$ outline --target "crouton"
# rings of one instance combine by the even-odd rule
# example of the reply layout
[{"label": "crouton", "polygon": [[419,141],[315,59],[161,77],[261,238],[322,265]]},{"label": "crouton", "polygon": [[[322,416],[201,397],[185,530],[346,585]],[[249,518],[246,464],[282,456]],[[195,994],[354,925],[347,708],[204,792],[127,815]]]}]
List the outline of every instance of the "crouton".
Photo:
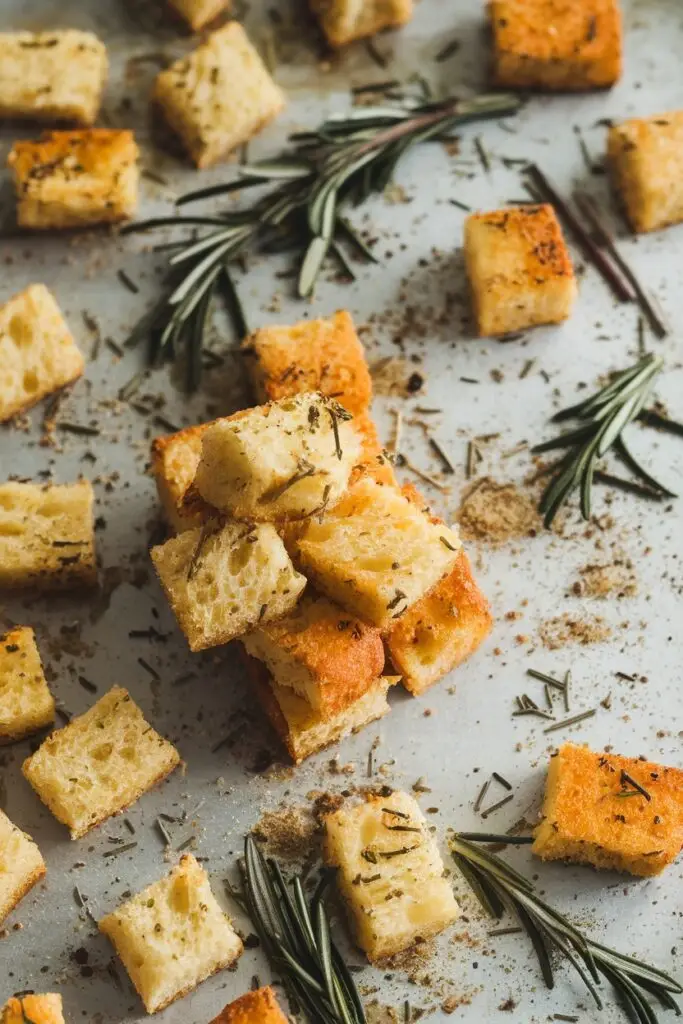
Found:
[{"label": "crouton", "polygon": [[353,41],[371,36],[385,29],[400,27],[411,20],[413,13],[413,0],[365,0],[361,4],[355,0],[310,0],[311,9],[318,18],[322,29],[330,45],[334,47],[342,47]]},{"label": "crouton", "polygon": [[137,162],[138,150],[132,131],[105,129],[88,129],[75,131],[53,131],[44,133],[38,141],[15,141],[8,158],[8,165],[13,172],[17,203],[17,219],[20,226],[33,229],[57,229],[78,228],[103,223],[114,223],[130,218],[137,207],[139,175]]},{"label": "crouton", "polygon": [[188,24],[195,33],[214,20],[221,14],[229,9],[231,0],[169,0],[170,4],[175,10]]},{"label": "crouton", "polygon": [[353,424],[354,429],[361,441],[361,450],[360,455],[355,464],[350,479],[350,486],[363,476],[371,476],[378,484],[398,487],[398,482],[394,472],[391,459],[379,440],[376,425],[368,414],[364,413],[354,417]]},{"label": "crouton", "polygon": [[541,823],[536,829],[532,851],[543,860],[565,860],[647,877],[659,874],[675,860],[683,845],[683,771],[635,758],[593,752],[587,748],[567,743],[550,760]]},{"label": "crouton", "polygon": [[316,393],[302,393],[216,422],[202,433],[202,453],[194,483],[198,492],[208,503],[238,519],[261,522],[303,518],[334,504],[346,490],[353,467],[361,453],[361,443],[353,428],[352,417],[335,401]]},{"label": "crouton", "polygon": [[29,627],[18,627],[0,636],[0,745],[16,741],[51,724],[54,719],[55,703],[47,685],[35,639],[34,631]]},{"label": "crouton", "polygon": [[223,1010],[210,1024],[287,1024],[287,1020],[277,1001],[274,991],[271,987],[262,987],[245,994],[226,1006]]},{"label": "crouton", "polygon": [[308,520],[293,546],[304,572],[329,597],[368,623],[385,629],[452,570],[460,550],[460,541],[456,532],[448,527],[431,523],[426,515],[392,487],[379,485],[375,480],[366,477],[358,481],[341,501],[323,517]]},{"label": "crouton", "polygon": [[79,378],[83,372],[84,360],[50,291],[43,284],[34,284],[12,297],[0,307],[0,422],[4,422],[17,413],[30,407],[44,397]]},{"label": "crouton", "polygon": [[235,962],[243,952],[243,944],[213,895],[208,876],[194,856],[185,854],[165,878],[149,886],[99,921],[99,928],[112,942],[148,1012],[155,1013],[190,992],[211,975]]},{"label": "crouton", "polygon": [[46,873],[45,864],[38,848],[31,838],[16,827],[0,809],[0,922],[2,922],[24,896]]},{"label": "crouton", "polygon": [[465,258],[477,327],[480,336],[498,335],[542,324],[557,323],[569,317],[576,296],[577,288],[572,265],[555,212],[549,204],[523,206],[470,215],[465,221]]},{"label": "crouton", "polygon": [[349,312],[339,311],[331,317],[300,322],[292,326],[271,326],[255,331],[241,343],[258,402],[276,401],[302,392],[318,392],[337,401],[354,416],[367,412],[372,398],[372,384],[364,350]]},{"label": "crouton", "polygon": [[63,728],[55,731],[22,766],[23,773],[40,798],[58,820],[69,827],[72,840],[80,838],[105,819],[122,811],[174,770],[180,760],[177,750],[147,723],[141,711],[124,688],[115,686],[85,713],[75,718]]},{"label": "crouton", "polygon": [[281,112],[285,104],[284,95],[272,79],[267,69],[239,23],[232,21],[214,33],[194,51],[158,74],[155,87],[155,98],[171,128],[178,134],[187,152],[198,167],[203,168],[220,160],[241,144],[248,141]]},{"label": "crouton", "polygon": [[210,423],[205,423],[185,428],[172,434],[158,437],[153,440],[151,450],[151,465],[164,515],[171,528],[178,533],[184,530],[203,525],[214,514],[214,510],[194,491],[192,500],[185,500],[195,476],[201,456],[202,438]]},{"label": "crouton", "polygon": [[442,931],[458,917],[460,912],[449,882],[444,876],[444,865],[435,840],[431,834],[416,802],[407,793],[395,792],[388,796],[367,796],[363,803],[344,806],[324,819],[325,841],[324,851],[326,863],[338,869],[337,878],[340,891],[350,917],[356,942],[372,962],[398,953]]},{"label": "crouton", "polygon": [[95,122],[108,70],[107,52],[104,44],[92,33],[75,30],[56,30],[36,33],[26,31],[0,33],[0,116],[4,118],[27,118],[44,121],[68,121],[87,126]]},{"label": "crouton", "polygon": [[13,997],[8,1000],[4,1007],[0,1008],[0,1024],[65,1024],[63,1012],[61,995],[52,993],[44,994],[29,993],[20,997]]},{"label": "crouton", "polygon": [[620,78],[622,71],[622,30],[619,0],[490,0],[489,9],[493,38],[493,75],[496,85],[513,88],[568,91],[579,91],[610,87]]},{"label": "crouton", "polygon": [[608,136],[608,166],[613,184],[621,199],[628,221],[635,232],[642,233],[657,230],[683,221],[683,110],[670,113],[628,120],[611,127]]},{"label": "crouton", "polygon": [[12,482],[0,485],[0,589],[11,589],[31,586],[47,589],[94,585],[97,581],[94,539],[93,505],[94,497],[91,483],[83,480],[71,485],[44,485]]},{"label": "crouton", "polygon": [[203,527],[187,530],[151,551],[151,556],[162,586],[191,650],[196,651],[224,644],[259,625],[263,625],[285,615],[293,608],[306,584],[306,579],[294,569],[281,539],[271,524],[250,525],[213,520]]}]

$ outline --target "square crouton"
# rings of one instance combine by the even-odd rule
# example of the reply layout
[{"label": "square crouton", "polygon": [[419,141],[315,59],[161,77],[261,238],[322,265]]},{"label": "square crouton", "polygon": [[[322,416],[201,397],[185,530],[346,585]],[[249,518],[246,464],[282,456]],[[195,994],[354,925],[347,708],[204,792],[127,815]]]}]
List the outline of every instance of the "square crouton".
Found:
[{"label": "square crouton", "polygon": [[537,827],[532,851],[543,860],[565,860],[645,876],[657,875],[673,862],[683,847],[683,771],[635,758],[593,752],[586,747],[565,743],[550,761],[541,824]]},{"label": "square crouton", "polygon": [[413,13],[413,0],[366,0],[360,3],[356,0],[310,0],[311,9],[318,18],[322,29],[330,45],[334,47],[341,47],[353,41],[370,36],[386,29],[399,27],[411,20]]},{"label": "square crouton", "polygon": [[86,712],[52,734],[23,764],[22,772],[40,798],[58,820],[69,827],[72,839],[78,839],[107,818],[122,811],[169,774],[179,764],[180,758],[176,749],[147,723],[142,712],[125,689],[115,686]]},{"label": "square crouton", "polygon": [[226,1006],[209,1024],[287,1024],[288,1020],[285,1016],[278,1003],[273,989],[269,986],[250,991]]},{"label": "square crouton", "polygon": [[497,0],[490,0],[489,11],[493,36],[493,74],[496,85],[513,88],[568,91],[578,91],[610,87],[620,78],[622,71],[622,30],[619,0]]},{"label": "square crouton", "polygon": [[539,325],[560,322],[570,316],[577,289],[572,264],[555,212],[549,204],[513,207],[469,216],[465,223],[465,258],[478,332],[480,336],[498,335]]},{"label": "square crouton", "polygon": [[243,944],[213,895],[207,873],[192,855],[184,855],[165,878],[147,887],[100,921],[99,928],[112,942],[148,1012],[157,1012],[194,989],[206,978],[235,962],[243,952]]},{"label": "square crouton", "polygon": [[640,233],[652,231],[683,221],[683,110],[644,118],[635,118],[610,127],[608,138],[608,164],[613,184],[620,196],[629,222],[634,231]]},{"label": "square crouton", "polygon": [[294,569],[283,543],[273,526],[269,524],[252,525],[230,522],[223,524],[215,520],[203,527],[187,530],[151,550],[151,556],[162,586],[191,650],[196,651],[224,644],[261,624],[265,624],[286,614],[294,607],[306,584],[306,579]]},{"label": "square crouton", "polygon": [[62,120],[90,126],[96,119],[108,70],[107,52],[104,44],[92,33],[75,30],[57,30],[35,33],[27,31],[0,33],[0,116],[4,118],[27,118],[44,121]]},{"label": "square crouton", "polygon": [[12,482],[0,485],[0,589],[11,589],[32,586],[43,589],[89,586],[97,583],[93,512],[94,495],[91,483],[83,480],[71,485],[44,485]]},{"label": "square crouton", "polygon": [[63,1013],[62,996],[54,993],[42,994],[29,993],[20,997],[13,997],[8,1000],[4,1007],[0,1008],[0,1024],[45,1024],[65,1024]]},{"label": "square crouton", "polygon": [[446,526],[432,523],[424,513],[394,488],[379,485],[375,480],[366,477],[358,481],[341,501],[323,517],[308,520],[294,545],[303,570],[321,591],[366,622],[385,629],[453,569],[461,547],[458,534]]},{"label": "square crouton", "polygon": [[43,284],[34,284],[12,297],[0,307],[0,422],[4,422],[15,414],[28,408],[47,395],[79,378],[83,372],[84,360],[50,291]]},{"label": "square crouton", "polygon": [[234,20],[209,36],[207,40],[187,56],[161,72],[156,80],[155,98],[171,128],[178,134],[187,152],[198,167],[203,168],[218,161],[255,135],[281,112],[285,104],[284,94],[275,83],[241,25]]},{"label": "square crouton", "polygon": [[0,922],[2,922],[24,896],[46,873],[45,864],[38,848],[31,838],[16,827],[0,809]]},{"label": "square crouton", "polygon": [[55,703],[47,685],[35,639],[34,630],[29,627],[18,627],[0,636],[0,745],[16,741],[51,724],[54,719]]},{"label": "square crouton", "polygon": [[303,518],[334,504],[346,490],[353,468],[361,453],[361,442],[353,427],[352,416],[335,401],[314,392],[301,394],[239,413],[214,423],[202,434],[202,453],[194,483],[198,492],[208,503],[238,519],[261,522]]},{"label": "square crouton", "polygon": [[138,149],[132,132],[127,130],[88,129],[75,131],[53,131],[44,133],[38,141],[16,141],[8,157],[8,165],[13,172],[17,202],[17,220],[21,227],[33,229],[57,229],[78,228],[103,223],[114,223],[130,218],[137,207],[139,175],[137,162]]},{"label": "square crouton", "polygon": [[203,435],[211,423],[205,423],[185,428],[172,434],[157,437],[153,440],[151,448],[151,465],[164,515],[171,528],[177,533],[203,525],[214,513],[212,508],[193,490],[190,501],[189,492],[200,461]]},{"label": "square crouton", "polygon": [[312,593],[306,595],[290,613],[277,621],[257,629],[243,638],[244,647],[249,654],[264,663],[277,686],[288,689],[304,700],[324,719],[329,719],[356,701],[380,675],[384,667],[384,649],[379,631],[354,619],[325,597]]},{"label": "square crouton", "polygon": [[300,322],[291,327],[273,326],[257,330],[245,339],[242,346],[258,402],[275,401],[298,393],[315,391],[335,399],[346,409],[355,415],[367,412],[372,398],[372,384],[364,350],[349,313],[345,311],[338,311],[332,317]]},{"label": "square crouton", "polygon": [[194,32],[198,31],[229,9],[231,0],[168,0],[171,6],[188,24]]},{"label": "square crouton", "polygon": [[363,803],[345,806],[325,818],[325,861],[338,869],[337,878],[340,891],[351,920],[356,941],[372,962],[398,953],[442,931],[458,917],[460,912],[450,884],[444,876],[444,865],[436,843],[415,800],[404,792],[395,792],[388,796],[368,796]]}]

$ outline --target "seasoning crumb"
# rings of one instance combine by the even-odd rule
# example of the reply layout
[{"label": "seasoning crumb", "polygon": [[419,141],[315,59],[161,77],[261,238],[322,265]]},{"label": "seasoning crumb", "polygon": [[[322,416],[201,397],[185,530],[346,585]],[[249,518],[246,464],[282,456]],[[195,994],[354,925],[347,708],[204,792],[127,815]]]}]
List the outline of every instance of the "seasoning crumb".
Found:
[{"label": "seasoning crumb", "polygon": [[512,483],[499,483],[489,477],[482,477],[464,493],[457,516],[464,539],[486,541],[494,545],[500,545],[517,538],[534,536],[540,524],[538,513],[532,497],[521,491]]},{"label": "seasoning crumb", "polygon": [[539,636],[544,647],[553,650],[575,643],[585,646],[606,641],[611,635],[611,630],[600,616],[589,618],[581,618],[568,613],[565,613],[542,622],[539,628]]}]

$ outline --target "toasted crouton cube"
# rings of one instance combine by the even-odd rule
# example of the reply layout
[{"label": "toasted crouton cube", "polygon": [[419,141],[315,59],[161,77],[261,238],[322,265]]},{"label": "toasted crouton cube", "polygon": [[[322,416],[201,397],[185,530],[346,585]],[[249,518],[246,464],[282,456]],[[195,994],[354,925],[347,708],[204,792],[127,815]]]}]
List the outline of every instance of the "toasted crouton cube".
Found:
[{"label": "toasted crouton cube", "polygon": [[243,944],[213,895],[208,876],[193,855],[184,855],[166,878],[150,885],[100,921],[99,928],[112,942],[148,1012],[155,1013],[191,991],[211,975],[235,962],[243,952]]},{"label": "toasted crouton cube", "polygon": [[628,120],[611,127],[608,136],[608,164],[613,183],[620,196],[629,222],[634,231],[640,233],[652,231],[683,221],[683,110],[670,113]]},{"label": "toasted crouton cube", "polygon": [[312,593],[306,595],[290,613],[277,621],[259,628],[242,639],[247,652],[264,663],[278,686],[287,688],[307,702],[323,718],[330,718],[356,701],[380,675],[384,666],[384,651],[379,631],[351,618],[336,605],[323,596]]},{"label": "toasted crouton cube", "polygon": [[106,47],[93,33],[75,30],[57,30],[35,33],[27,31],[0,33],[0,117],[29,118],[43,121],[63,120],[89,126],[95,121],[100,105],[102,91],[107,77],[108,65]]},{"label": "toasted crouton cube", "polygon": [[594,752],[585,747],[567,743],[550,760],[541,823],[536,830],[532,851],[543,860],[565,860],[645,876],[657,875],[675,860],[683,846],[683,771],[635,758]]},{"label": "toasted crouton cube", "polygon": [[230,0],[169,0],[170,4],[195,32],[207,25],[230,7]]},{"label": "toasted crouton cube", "polygon": [[0,745],[13,742],[47,726],[54,720],[55,704],[46,682],[33,630],[29,627],[18,627],[0,636]]},{"label": "toasted crouton cube", "polygon": [[465,258],[479,336],[497,335],[524,329],[537,325],[560,322],[570,315],[577,289],[572,265],[555,212],[549,204],[513,207],[469,216],[465,223]]},{"label": "toasted crouton cube", "polygon": [[45,864],[38,848],[31,838],[16,827],[0,809],[0,923],[8,915],[24,896],[46,873]]},{"label": "toasted crouton cube", "polygon": [[47,395],[79,378],[84,370],[84,360],[50,291],[42,283],[29,286],[0,306],[0,422],[4,422],[17,413],[28,408]]},{"label": "toasted crouton cube", "polygon": [[337,311],[332,317],[300,322],[291,327],[273,326],[257,330],[243,341],[242,348],[258,401],[263,402],[274,401],[303,392],[318,392],[335,399],[354,416],[368,411],[372,396],[372,384],[364,350],[349,313],[345,311]]},{"label": "toasted crouton cube", "polygon": [[59,821],[69,827],[72,840],[80,838],[102,821],[123,810],[175,769],[180,760],[177,750],[147,723],[141,711],[124,688],[115,686],[86,712],[52,734],[23,764],[22,772],[40,798]]},{"label": "toasted crouton cube", "polygon": [[17,218],[20,226],[33,229],[54,229],[77,228],[102,223],[113,223],[130,218],[134,214],[137,204],[139,173],[137,163],[138,149],[132,132],[126,130],[89,129],[76,131],[53,131],[44,133],[38,141],[15,141],[7,162],[13,172],[17,202]]},{"label": "toasted crouton cube", "polygon": [[324,593],[363,620],[381,628],[387,628],[453,568],[461,547],[457,533],[445,526],[432,523],[424,513],[393,488],[379,485],[375,480],[366,477],[359,480],[339,503],[323,517],[308,520],[294,546],[303,569]]},{"label": "toasted crouton cube", "polygon": [[332,47],[341,47],[353,41],[370,36],[385,29],[399,27],[411,20],[413,13],[413,0],[365,0],[361,4],[355,0],[310,0],[310,5],[313,12],[319,19],[323,32]]},{"label": "toasted crouton cube", "polygon": [[0,1024],[54,1024],[65,1024],[63,1012],[61,995],[53,993],[43,994],[30,993],[19,997],[13,997],[8,1000],[4,1007],[0,1008]]},{"label": "toasted crouton cube", "polygon": [[251,991],[245,994],[226,1006],[221,1012],[210,1024],[287,1024],[287,1020],[277,1001],[275,994],[272,988],[268,986]]},{"label": "toasted crouton cube", "polygon": [[493,36],[493,71],[496,84],[504,87],[567,91],[578,91],[610,87],[620,78],[622,70],[622,30],[619,0],[576,0],[572,3],[562,0],[491,0],[489,7]]},{"label": "toasted crouton cube", "polygon": [[325,859],[328,864],[338,868],[338,885],[350,916],[356,941],[372,962],[400,952],[442,931],[458,917],[460,912],[450,884],[444,876],[444,866],[436,843],[414,798],[398,790],[389,796],[368,796],[362,804],[344,806],[325,818]]},{"label": "toasted crouton cube", "polygon": [[83,480],[71,485],[43,485],[13,482],[0,485],[0,588],[10,589],[32,586],[44,589],[93,585],[97,581],[94,541],[93,505],[94,497],[91,483]]},{"label": "toasted crouton cube", "polygon": [[289,612],[295,605],[306,584],[306,579],[294,569],[283,543],[273,526],[269,524],[251,525],[213,520],[203,527],[186,531],[151,550],[151,556],[162,586],[191,650],[196,651],[224,644],[261,624],[266,624]]},{"label": "toasted crouton cube", "polygon": [[214,33],[193,52],[161,72],[156,80],[155,98],[171,128],[178,134],[185,148],[196,165],[203,168],[220,160],[241,144],[249,140],[280,113],[285,104],[284,95],[272,79],[267,69],[239,23],[232,21]]},{"label": "toasted crouton cube", "polygon": [[236,518],[252,521],[278,521],[303,518],[335,503],[346,490],[353,467],[360,454],[362,444],[353,427],[352,417],[335,401],[316,393],[303,393],[220,420],[211,425],[202,435],[202,453],[194,483],[199,494],[210,504]]},{"label": "toasted crouton cube", "polygon": [[178,533],[202,525],[214,514],[212,509],[197,493],[193,493],[193,501],[185,501],[195,476],[200,461],[203,435],[211,423],[204,423],[182,429],[172,434],[158,437],[153,440],[151,450],[151,463],[159,497],[166,519],[173,530]]}]

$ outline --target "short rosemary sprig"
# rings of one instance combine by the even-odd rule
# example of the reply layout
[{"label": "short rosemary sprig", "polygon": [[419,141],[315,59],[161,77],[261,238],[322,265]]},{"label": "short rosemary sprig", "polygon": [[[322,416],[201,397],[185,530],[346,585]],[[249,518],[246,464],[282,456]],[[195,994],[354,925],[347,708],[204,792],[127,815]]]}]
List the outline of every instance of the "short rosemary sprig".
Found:
[{"label": "short rosemary sprig", "polygon": [[364,1009],[351,973],[331,940],[329,925],[322,898],[327,882],[324,878],[311,899],[307,900],[299,876],[287,883],[276,861],[265,859],[252,838],[248,835],[245,841],[244,871],[246,908],[257,931],[263,948],[272,965],[281,975],[290,995],[311,1022],[326,1024],[366,1024]]},{"label": "short rosemary sprig", "polygon": [[603,1004],[597,986],[603,977],[612,985],[629,1017],[641,1024],[657,1024],[658,1018],[646,996],[653,995],[664,1008],[673,1009],[679,1016],[681,1011],[672,995],[683,993],[683,986],[666,973],[634,958],[619,953],[592,940],[537,895],[531,882],[495,854],[481,848],[478,844],[532,842],[530,837],[495,836],[490,834],[462,833],[451,837],[451,851],[455,862],[483,908],[493,918],[500,921],[506,910],[515,916],[530,938],[548,988],[554,988],[555,978],[551,955],[557,953],[564,957],[577,972],[591,994],[598,1008],[602,1010]]},{"label": "short rosemary sprig", "polygon": [[539,508],[544,515],[544,525],[549,527],[558,511],[576,488],[580,488],[581,510],[584,519],[589,519],[591,514],[592,488],[598,460],[612,448],[625,465],[656,494],[672,497],[677,496],[662,485],[641,466],[629,450],[622,436],[626,426],[640,416],[651,392],[654,380],[665,364],[660,356],[648,354],[633,366],[615,375],[610,383],[593,395],[580,403],[560,411],[551,419],[555,423],[572,418],[582,422],[579,427],[532,448],[532,453],[541,453],[556,449],[569,449],[568,453],[558,461],[554,468],[554,474],[541,499]]},{"label": "short rosemary sprig", "polygon": [[452,98],[434,102],[392,90],[391,105],[355,108],[343,114],[333,115],[314,130],[291,136],[292,146],[279,158],[241,167],[236,177],[226,183],[197,190],[178,199],[179,205],[262,185],[270,188],[252,206],[237,210],[233,207],[213,216],[169,216],[135,223],[122,229],[124,234],[171,226],[211,229],[199,237],[189,236],[170,244],[169,275],[166,293],[142,330],[136,330],[128,343],[134,343],[147,331],[152,339],[151,362],[173,356],[188,347],[188,388],[196,388],[201,371],[201,352],[212,295],[222,287],[240,335],[246,334],[246,324],[229,270],[237,258],[254,247],[264,252],[297,251],[300,255],[298,290],[300,298],[311,294],[328,254],[333,254],[346,274],[353,273],[344,246],[374,262],[378,260],[344,215],[345,206],[362,204],[372,193],[382,192],[389,183],[400,160],[411,147],[427,141],[451,139],[454,131],[469,122],[514,114],[521,102],[511,94],[483,95],[467,100]]}]

